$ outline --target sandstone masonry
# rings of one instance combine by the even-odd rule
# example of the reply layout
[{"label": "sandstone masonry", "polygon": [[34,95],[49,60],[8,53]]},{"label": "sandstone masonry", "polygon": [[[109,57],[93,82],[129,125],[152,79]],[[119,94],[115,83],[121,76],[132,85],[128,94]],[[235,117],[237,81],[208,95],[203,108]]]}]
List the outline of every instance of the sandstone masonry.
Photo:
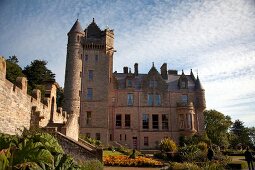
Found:
[{"label": "sandstone masonry", "polygon": [[161,67],[159,72],[153,65],[147,74],[139,73],[138,63],[135,63],[133,73],[129,67],[124,67],[122,73],[113,72],[114,36],[114,31],[109,29],[101,30],[93,20],[85,30],[83,30],[78,20],[75,23],[68,34],[64,93],[65,99],[64,110],[79,117],[79,132],[89,137],[96,138],[106,144],[119,143],[128,147],[138,149],[150,149],[155,148],[162,138],[169,137],[173,139],[177,142],[181,135],[190,135],[204,132],[204,121],[203,112],[206,107],[204,90],[198,77],[194,76],[192,70],[188,76],[183,72],[179,75],[176,70],[168,70],[165,62]]}]

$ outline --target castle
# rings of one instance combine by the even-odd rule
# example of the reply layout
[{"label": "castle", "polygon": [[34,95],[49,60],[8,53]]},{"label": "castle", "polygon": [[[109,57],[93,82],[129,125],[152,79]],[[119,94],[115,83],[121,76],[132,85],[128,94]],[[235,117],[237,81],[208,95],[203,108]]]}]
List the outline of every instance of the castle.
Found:
[{"label": "castle", "polygon": [[125,66],[122,73],[113,72],[114,38],[114,31],[109,29],[101,30],[97,25],[93,19],[92,23],[83,31],[78,19],[68,33],[68,35],[64,91],[65,101],[63,108],[67,113],[71,113],[79,118],[79,133],[100,140],[105,144],[111,144],[111,142],[117,142],[128,147],[138,149],[148,149],[155,148],[163,137],[169,137],[178,142],[179,137],[183,135],[187,136],[204,131],[204,121],[203,112],[206,107],[204,90],[198,77],[194,76],[192,70],[188,76],[183,71],[180,75],[176,70],[168,70],[166,62],[162,65],[159,72],[153,65],[147,74],[139,73],[138,63],[134,63],[134,73]]}]

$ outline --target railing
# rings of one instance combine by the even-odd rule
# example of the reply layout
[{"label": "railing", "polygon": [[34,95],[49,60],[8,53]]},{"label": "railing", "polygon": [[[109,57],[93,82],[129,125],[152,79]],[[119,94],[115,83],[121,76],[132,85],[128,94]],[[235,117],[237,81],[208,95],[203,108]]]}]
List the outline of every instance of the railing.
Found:
[{"label": "railing", "polygon": [[193,102],[177,102],[177,107],[193,107]]}]

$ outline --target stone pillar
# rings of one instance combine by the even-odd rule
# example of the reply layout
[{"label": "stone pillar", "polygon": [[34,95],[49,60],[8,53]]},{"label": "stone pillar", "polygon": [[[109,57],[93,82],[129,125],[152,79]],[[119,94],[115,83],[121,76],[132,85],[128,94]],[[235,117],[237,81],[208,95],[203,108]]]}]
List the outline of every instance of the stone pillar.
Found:
[{"label": "stone pillar", "polygon": [[25,77],[17,77],[16,80],[16,84],[15,82],[16,87],[19,87],[24,94],[27,94],[27,78]]},{"label": "stone pillar", "polygon": [[0,57],[0,80],[4,80],[6,77],[6,63],[5,59],[1,56]]}]

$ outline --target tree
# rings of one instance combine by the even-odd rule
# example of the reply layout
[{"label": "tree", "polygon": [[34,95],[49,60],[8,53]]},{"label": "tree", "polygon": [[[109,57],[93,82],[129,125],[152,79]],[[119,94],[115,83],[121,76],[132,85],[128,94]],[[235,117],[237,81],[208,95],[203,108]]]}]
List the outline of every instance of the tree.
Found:
[{"label": "tree", "polygon": [[6,76],[7,80],[8,80],[14,84],[16,82],[16,78],[19,77],[24,76],[23,72],[22,74],[22,70],[21,68],[18,64],[18,60],[16,56],[15,55],[13,56],[9,56],[9,57],[6,61]]},{"label": "tree", "polygon": [[243,146],[250,146],[252,144],[251,140],[249,136],[249,129],[245,127],[243,122],[239,120],[235,120],[235,121],[232,126],[231,128],[231,132],[233,135],[233,137],[231,141],[231,145],[234,147],[238,145],[239,144]]},{"label": "tree", "polygon": [[27,76],[28,82],[32,89],[36,88],[37,85],[42,85],[43,83],[43,82],[54,79],[55,78],[55,74],[53,74],[51,70],[50,70],[46,67],[47,63],[47,61],[43,60],[33,60],[30,65],[26,66],[23,71],[23,73]]},{"label": "tree", "polygon": [[255,147],[255,127],[250,127],[252,128],[248,128],[249,132],[249,135],[251,143],[253,148]]},{"label": "tree", "polygon": [[209,139],[211,140],[211,142],[219,146],[228,147],[229,143],[228,137],[229,135],[228,131],[229,129],[232,124],[231,118],[229,116],[225,116],[225,115],[215,110],[206,110],[205,112],[204,110],[205,124],[205,129]]}]

